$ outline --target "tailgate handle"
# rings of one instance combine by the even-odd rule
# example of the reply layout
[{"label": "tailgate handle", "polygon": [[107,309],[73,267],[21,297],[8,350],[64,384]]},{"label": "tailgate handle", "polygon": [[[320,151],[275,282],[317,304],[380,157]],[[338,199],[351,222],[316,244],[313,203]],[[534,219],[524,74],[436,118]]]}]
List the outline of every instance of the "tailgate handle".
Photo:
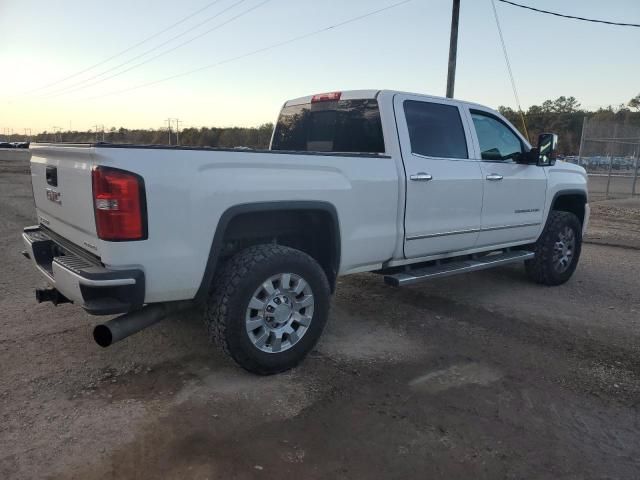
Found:
[{"label": "tailgate handle", "polygon": [[55,166],[47,166],[46,169],[46,180],[47,184],[52,186],[57,187],[58,183],[57,167]]}]

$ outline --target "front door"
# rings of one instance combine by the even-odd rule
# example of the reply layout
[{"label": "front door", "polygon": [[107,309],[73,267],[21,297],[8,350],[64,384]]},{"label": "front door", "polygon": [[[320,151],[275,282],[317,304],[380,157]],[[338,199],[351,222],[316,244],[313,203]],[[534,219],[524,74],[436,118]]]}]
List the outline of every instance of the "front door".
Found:
[{"label": "front door", "polygon": [[460,251],[474,247],[480,230],[483,188],[480,164],[470,153],[472,149],[470,127],[458,103],[445,100],[421,96],[397,95],[394,101],[399,136],[406,176],[405,236],[404,250],[405,257],[410,258]]},{"label": "front door", "polygon": [[502,119],[491,112],[478,109],[470,109],[469,114],[474,126],[474,139],[480,162],[484,184],[484,195],[481,231],[476,244],[480,247],[516,242],[535,241],[542,227],[547,181],[545,169],[536,165],[517,163],[517,157],[527,148],[522,138]]}]

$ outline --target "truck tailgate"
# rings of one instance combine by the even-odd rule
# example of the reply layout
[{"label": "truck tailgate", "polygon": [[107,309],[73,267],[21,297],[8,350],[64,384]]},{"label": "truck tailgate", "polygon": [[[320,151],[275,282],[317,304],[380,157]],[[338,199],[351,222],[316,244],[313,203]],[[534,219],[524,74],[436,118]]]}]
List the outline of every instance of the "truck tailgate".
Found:
[{"label": "truck tailgate", "polygon": [[90,145],[57,146],[31,144],[31,174],[34,197],[39,223],[77,245],[99,256],[93,204],[92,181],[91,171],[92,167],[92,149]]}]

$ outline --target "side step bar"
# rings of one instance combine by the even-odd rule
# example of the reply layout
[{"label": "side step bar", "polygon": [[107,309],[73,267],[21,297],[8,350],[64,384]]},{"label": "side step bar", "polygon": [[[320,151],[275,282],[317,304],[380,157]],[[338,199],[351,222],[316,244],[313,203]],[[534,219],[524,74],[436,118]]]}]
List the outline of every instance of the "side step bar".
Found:
[{"label": "side step bar", "polygon": [[518,251],[509,251],[502,253],[489,255],[476,259],[467,259],[441,264],[437,264],[405,271],[398,273],[383,276],[386,284],[397,287],[414,284],[428,280],[463,273],[472,272],[518,262],[534,258],[534,252],[520,250]]}]

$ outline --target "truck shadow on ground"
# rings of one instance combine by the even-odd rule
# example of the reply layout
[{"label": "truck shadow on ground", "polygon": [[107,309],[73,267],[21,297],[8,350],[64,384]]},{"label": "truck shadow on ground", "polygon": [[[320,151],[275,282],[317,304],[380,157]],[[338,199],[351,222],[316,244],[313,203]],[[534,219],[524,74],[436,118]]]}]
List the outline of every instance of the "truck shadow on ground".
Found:
[{"label": "truck shadow on ground", "polygon": [[[300,367],[279,376],[257,377],[240,370],[209,346],[202,324],[194,318],[174,317],[139,335],[147,337],[138,353],[151,356],[160,349],[174,349],[175,358],[154,364],[149,372],[143,367],[135,368],[112,383],[110,370],[95,392],[95,402],[144,403],[146,408],[129,440],[96,457],[89,468],[71,464],[64,475],[76,478],[246,478],[296,475],[306,478],[473,477],[482,478],[568,475],[583,472],[606,474],[614,469],[623,476],[636,474],[640,465],[634,453],[640,447],[637,397],[640,382],[637,350],[620,350],[559,325],[552,328],[543,320],[511,315],[480,305],[469,305],[424,286],[394,291],[381,285],[379,277],[364,275],[342,280],[325,335],[314,352]],[[526,281],[518,269],[504,269],[484,274],[494,288]],[[540,315],[553,317],[553,312],[543,311]]]}]

